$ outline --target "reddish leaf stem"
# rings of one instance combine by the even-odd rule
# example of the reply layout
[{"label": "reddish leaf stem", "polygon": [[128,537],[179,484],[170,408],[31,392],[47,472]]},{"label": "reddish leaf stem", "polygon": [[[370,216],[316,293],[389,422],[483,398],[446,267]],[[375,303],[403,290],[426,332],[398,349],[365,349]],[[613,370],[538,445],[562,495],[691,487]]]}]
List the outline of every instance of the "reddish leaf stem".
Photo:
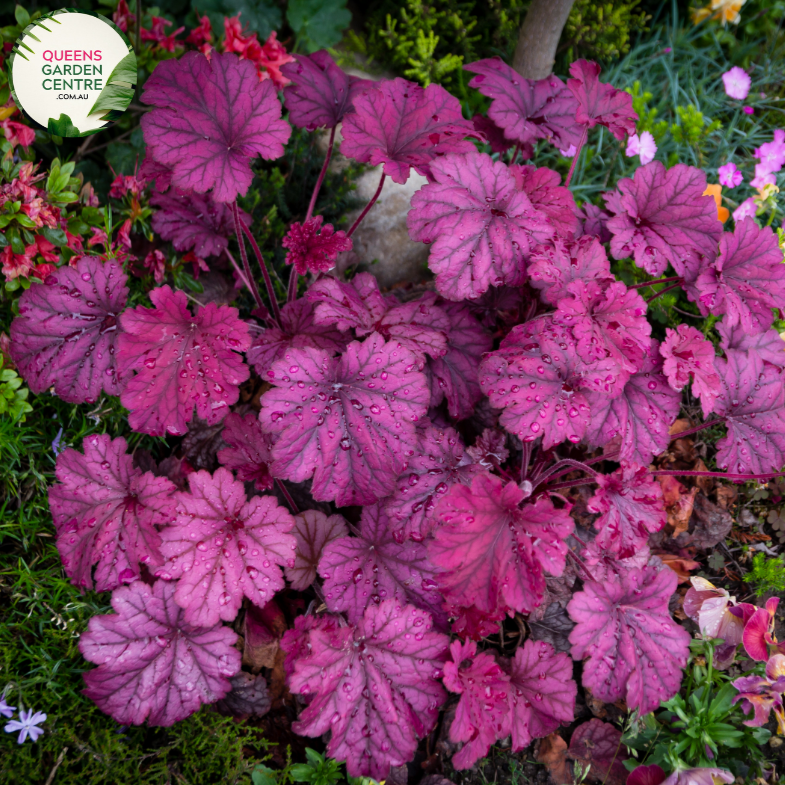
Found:
[{"label": "reddish leaf stem", "polygon": [[[270,300],[273,316],[279,327],[282,325],[280,308],[275,293],[272,282],[261,252],[258,245],[249,228],[240,220],[239,209],[235,201],[233,207],[235,214],[235,222],[248,239],[253,249],[262,272],[268,296]],[[244,257],[245,262],[247,265],[247,257]],[[247,272],[250,274],[250,265]]]},{"label": "reddish leaf stem", "polygon": [[552,491],[592,484],[596,483],[596,476],[591,478],[585,478],[572,480],[547,486],[547,491]]},{"label": "reddish leaf stem", "polygon": [[595,578],[591,572],[580,558],[571,549],[567,549],[567,554],[573,558],[573,559],[580,567],[592,582],[597,582]]},{"label": "reddish leaf stem", "polygon": [[721,422],[721,419],[715,419],[689,429],[672,435],[670,441],[688,436],[710,427]]},{"label": "reddish leaf stem", "polygon": [[351,237],[361,222],[380,196],[386,178],[386,174],[383,172],[377,189],[374,195],[350,228],[347,233],[347,237]]},{"label": "reddish leaf stem", "polygon": [[299,509],[281,480],[276,478],[275,481],[277,487],[289,506],[292,512],[292,514],[297,515],[299,513]]},{"label": "reddish leaf stem", "polygon": [[766,480],[775,478],[785,476],[785,472],[774,472],[758,474],[735,474],[722,472],[700,471],[668,470],[656,470],[650,473],[655,476],[678,476],[701,477],[713,477],[726,479],[737,482],[760,480]]},{"label": "reddish leaf stem", "polygon": [[585,463],[571,459],[564,459],[559,461],[547,470],[540,473],[532,482],[533,486],[536,487],[546,481],[564,467],[570,467],[570,470],[577,469],[585,472],[595,477],[597,473]]},{"label": "reddish leaf stem", "polygon": [[305,219],[303,223],[308,221],[312,217],[318,195],[327,171],[328,166],[331,159],[336,131],[335,125],[331,130],[327,153],[320,173],[312,194]]},{"label": "reddish leaf stem", "polygon": [[681,286],[681,282],[671,284],[653,295],[653,296],[646,300],[647,304],[652,302],[664,294],[673,289]]},{"label": "reddish leaf stem", "polygon": [[527,474],[532,452],[533,442],[523,442],[523,445],[521,461],[521,470],[520,481],[522,482],[527,478]]},{"label": "reddish leaf stem", "polygon": [[240,227],[241,223],[236,202],[232,204],[232,213],[235,223],[235,230],[241,258],[243,266],[244,274],[241,278],[251,292],[255,300],[258,307],[263,309],[264,305],[257,285],[251,271],[243,238],[242,231]]},{"label": "reddish leaf stem", "polygon": [[675,276],[653,280],[629,286],[628,289],[640,289],[660,284],[676,282],[681,283],[683,279],[679,276]]},{"label": "reddish leaf stem", "polygon": [[579,157],[587,138],[588,130],[588,126],[584,126],[584,127],[580,141],[578,145],[565,181],[565,186],[569,187]]},{"label": "reddish leaf stem", "polygon": [[296,299],[298,286],[299,274],[294,265],[292,265],[289,279],[287,297],[287,302],[290,303]]}]

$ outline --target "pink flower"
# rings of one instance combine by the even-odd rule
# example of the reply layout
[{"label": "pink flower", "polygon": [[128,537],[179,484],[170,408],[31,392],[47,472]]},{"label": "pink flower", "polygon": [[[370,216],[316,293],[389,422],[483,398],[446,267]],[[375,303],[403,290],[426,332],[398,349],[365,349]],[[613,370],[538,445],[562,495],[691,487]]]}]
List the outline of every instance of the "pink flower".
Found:
[{"label": "pink flower", "polygon": [[754,218],[757,210],[757,207],[752,196],[740,204],[738,208],[733,213],[733,220],[738,223],[746,217]]},{"label": "pink flower", "polygon": [[750,77],[741,67],[735,66],[722,75],[725,92],[731,98],[740,100],[744,100],[750,91],[751,81]]},{"label": "pink flower", "polygon": [[776,184],[776,178],[775,173],[769,170],[765,164],[756,164],[755,177],[750,182],[751,186],[758,189],[761,189],[770,184]]},{"label": "pink flower", "polygon": [[639,156],[642,165],[646,165],[652,161],[657,151],[657,147],[651,132],[645,131],[640,134],[634,134],[629,137],[626,152],[627,157]]},{"label": "pink flower", "polygon": [[719,183],[723,186],[729,188],[734,188],[743,182],[743,176],[736,166],[734,162],[729,162],[718,168]]},{"label": "pink flower", "polygon": [[756,165],[756,176],[766,174],[778,172],[785,164],[785,130],[777,128],[774,132],[772,141],[761,145],[753,151],[753,157],[759,159],[759,164]]},{"label": "pink flower", "polygon": [[744,106],[743,108],[743,112],[748,115],[750,115],[754,114],[754,110],[753,107],[748,106]]},{"label": "pink flower", "polygon": [[563,150],[561,149],[558,151],[565,157],[570,158],[574,157],[575,153],[577,152],[577,148],[574,144],[570,144],[568,148]]}]

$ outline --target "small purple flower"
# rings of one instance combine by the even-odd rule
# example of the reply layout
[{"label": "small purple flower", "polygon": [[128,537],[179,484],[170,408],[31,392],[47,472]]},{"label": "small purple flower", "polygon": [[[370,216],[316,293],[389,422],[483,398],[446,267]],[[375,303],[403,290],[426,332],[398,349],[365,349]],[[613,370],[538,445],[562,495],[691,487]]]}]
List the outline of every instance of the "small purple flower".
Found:
[{"label": "small purple flower", "polygon": [[731,98],[739,100],[743,100],[748,96],[751,84],[751,78],[743,69],[738,66],[734,66],[722,75],[725,92]]},{"label": "small purple flower", "polygon": [[754,113],[754,108],[750,106],[744,106],[743,108],[743,112],[748,115],[753,115]]},{"label": "small purple flower", "polygon": [[4,697],[0,699],[0,715],[1,715],[7,718],[11,718],[16,708],[17,707],[8,705]]},{"label": "small purple flower", "polygon": [[750,197],[740,204],[733,213],[733,218],[736,223],[748,217],[754,218],[757,211],[757,206],[753,198]]},{"label": "small purple flower", "polygon": [[20,720],[13,720],[4,726],[4,730],[8,733],[19,731],[18,743],[22,745],[28,736],[35,742],[45,731],[37,725],[47,720],[47,714],[40,712],[35,712],[31,709],[20,711]]},{"label": "small purple flower", "polygon": [[672,52],[672,48],[671,47],[667,47],[663,50],[664,52],[664,53],[668,54]]},{"label": "small purple flower", "polygon": [[58,432],[55,438],[51,444],[52,451],[54,452],[55,457],[59,456],[66,448],[61,444],[61,440],[63,433],[63,428],[61,427]]},{"label": "small purple flower", "polygon": [[729,162],[718,168],[719,183],[723,186],[729,188],[734,188],[743,182],[743,176],[736,166],[734,162]]}]

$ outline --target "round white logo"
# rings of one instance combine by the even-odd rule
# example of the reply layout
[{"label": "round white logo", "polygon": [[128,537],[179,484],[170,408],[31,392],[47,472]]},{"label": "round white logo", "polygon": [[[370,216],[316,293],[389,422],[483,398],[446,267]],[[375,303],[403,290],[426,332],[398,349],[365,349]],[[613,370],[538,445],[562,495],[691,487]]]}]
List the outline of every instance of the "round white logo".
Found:
[{"label": "round white logo", "polygon": [[124,112],[133,97],[137,80],[136,57],[128,40],[111,21],[95,13],[65,9],[49,13],[31,22],[16,42],[10,60],[9,74],[15,102],[31,120],[55,135],[71,137],[88,135],[108,126]]}]

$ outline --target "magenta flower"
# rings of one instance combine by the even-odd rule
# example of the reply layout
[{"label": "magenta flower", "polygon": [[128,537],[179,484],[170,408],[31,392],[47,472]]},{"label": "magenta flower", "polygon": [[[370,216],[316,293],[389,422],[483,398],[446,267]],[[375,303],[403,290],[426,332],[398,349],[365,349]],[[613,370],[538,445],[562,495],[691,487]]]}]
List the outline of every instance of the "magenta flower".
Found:
[{"label": "magenta flower", "polygon": [[750,90],[751,82],[751,78],[743,69],[738,66],[734,66],[722,75],[725,92],[731,98],[739,100],[744,100],[747,96]]},{"label": "magenta flower", "polygon": [[729,162],[718,168],[719,183],[723,186],[729,188],[735,188],[743,182],[743,176],[736,166],[734,162]]},{"label": "magenta flower", "polygon": [[657,146],[651,133],[647,131],[643,131],[640,135],[634,134],[629,137],[627,147],[625,153],[627,157],[639,156],[642,165],[648,164],[653,160],[657,150]]},{"label": "magenta flower", "polygon": [[743,108],[743,112],[748,115],[753,115],[754,113],[754,108],[750,106],[744,106]]},{"label": "magenta flower", "polygon": [[663,781],[662,785],[715,785],[716,780],[726,783],[732,783],[735,777],[727,770],[715,768],[701,768],[687,769],[677,768],[668,778]]},{"label": "magenta flower", "polygon": [[20,744],[24,743],[28,736],[35,742],[45,731],[37,725],[47,720],[47,714],[40,712],[35,712],[31,709],[20,711],[20,720],[13,720],[5,725],[4,730],[8,733],[19,731],[18,742]]},{"label": "magenta flower", "polygon": [[741,701],[743,710],[746,715],[754,711],[752,719],[743,721],[745,725],[753,727],[761,727],[768,721],[772,708],[777,719],[779,734],[785,734],[785,711],[783,707],[783,693],[785,693],[785,654],[775,654],[768,660],[764,677],[753,675],[742,677],[733,681],[733,686],[739,690],[739,694],[734,698],[734,703]]}]

